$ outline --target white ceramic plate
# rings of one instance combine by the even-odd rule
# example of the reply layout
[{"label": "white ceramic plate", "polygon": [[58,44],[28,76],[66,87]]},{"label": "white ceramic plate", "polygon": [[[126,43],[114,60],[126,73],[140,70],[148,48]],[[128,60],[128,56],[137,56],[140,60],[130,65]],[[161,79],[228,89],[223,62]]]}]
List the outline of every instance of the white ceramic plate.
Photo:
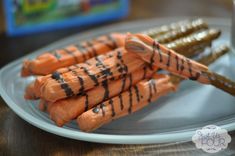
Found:
[{"label": "white ceramic plate", "polygon": [[[198,84],[194,82],[188,81],[183,82],[178,92],[161,98],[140,111],[126,117],[122,118],[102,127],[93,133],[85,133],[80,131],[77,127],[74,121],[61,128],[56,126],[49,118],[47,114],[39,111],[37,107],[39,101],[26,101],[23,97],[25,87],[29,82],[33,80],[33,77],[25,78],[20,78],[21,61],[26,58],[33,58],[44,51],[64,46],[66,44],[87,39],[106,33],[116,31],[124,32],[128,31],[135,32],[152,27],[177,21],[182,19],[169,18],[165,19],[156,19],[118,24],[91,31],[78,34],[60,41],[34,52],[7,65],[0,70],[0,92],[2,97],[13,111],[25,120],[35,126],[51,133],[74,139],[83,140],[94,142],[126,144],[137,144],[158,143],[190,140],[196,129],[209,124],[214,124],[230,131],[235,129],[235,98],[213,87]],[[213,27],[220,28],[223,33],[219,40],[215,44],[222,42],[229,42],[230,34],[230,29],[229,20],[219,19],[203,18]],[[226,75],[232,77],[235,72],[230,66],[229,56],[225,55],[210,67],[212,70]]]}]

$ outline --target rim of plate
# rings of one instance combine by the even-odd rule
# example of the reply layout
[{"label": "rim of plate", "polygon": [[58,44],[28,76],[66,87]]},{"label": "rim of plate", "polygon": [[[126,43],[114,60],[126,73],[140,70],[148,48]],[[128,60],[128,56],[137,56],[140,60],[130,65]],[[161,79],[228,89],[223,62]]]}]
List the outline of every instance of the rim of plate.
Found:
[{"label": "rim of plate", "polygon": [[[79,130],[75,131],[76,130],[66,129],[62,127],[57,127],[56,125],[48,123],[33,116],[18,106],[5,91],[2,86],[3,86],[2,81],[0,81],[0,93],[2,97],[8,106],[21,118],[34,126],[46,131],[60,136],[78,140],[101,143],[126,144],[143,144],[160,143],[175,142],[186,141],[190,141],[192,136],[195,132],[194,128],[181,131],[175,131],[171,132],[150,134],[132,135],[108,134],[87,133]],[[172,17],[168,18],[156,18],[144,20],[140,20],[120,23],[118,24],[113,24],[96,29],[79,33],[82,36],[87,37],[94,32],[99,31],[103,33],[111,31],[116,27],[121,27],[125,28],[126,25],[136,25],[139,23],[156,23],[157,20],[162,23],[176,21],[189,18],[196,18],[194,17]],[[4,66],[0,71],[0,77],[5,70],[22,62],[22,60],[30,56],[36,55],[46,49],[53,46],[53,45],[57,45],[67,39],[71,38],[72,39],[79,34],[74,35],[70,36],[60,40],[41,48],[32,53],[28,54]],[[230,19],[203,17],[199,17],[206,20],[209,24],[220,25],[230,27]],[[221,128],[227,129],[228,131],[235,130],[235,122],[231,122],[225,125],[221,125]]]}]

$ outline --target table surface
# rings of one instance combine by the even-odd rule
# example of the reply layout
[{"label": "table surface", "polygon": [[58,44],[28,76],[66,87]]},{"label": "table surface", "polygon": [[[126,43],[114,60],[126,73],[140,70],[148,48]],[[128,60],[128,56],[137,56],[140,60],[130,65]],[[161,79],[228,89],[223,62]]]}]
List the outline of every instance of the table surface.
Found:
[{"label": "table surface", "polygon": [[[193,142],[160,144],[142,145],[123,145],[101,144],[69,139],[54,135],[39,129],[31,125],[20,118],[11,110],[9,108],[4,101],[0,97],[0,155],[208,155],[208,154],[196,148]],[[0,10],[0,42],[1,44],[0,49],[1,53],[0,58],[0,67],[24,55],[50,43],[76,33],[115,23],[157,17],[191,16],[200,17],[200,16],[215,17],[222,17],[231,18],[232,12],[232,0],[189,0],[150,0],[146,1],[140,0],[133,0],[131,3],[130,15],[125,19],[118,21],[94,26],[84,27],[78,30],[77,28],[72,28],[68,30],[62,30],[51,32],[37,34],[28,36],[11,38],[6,36],[3,19],[3,14]],[[235,155],[235,132],[230,132],[232,140],[227,149],[220,152],[214,155]]]}]

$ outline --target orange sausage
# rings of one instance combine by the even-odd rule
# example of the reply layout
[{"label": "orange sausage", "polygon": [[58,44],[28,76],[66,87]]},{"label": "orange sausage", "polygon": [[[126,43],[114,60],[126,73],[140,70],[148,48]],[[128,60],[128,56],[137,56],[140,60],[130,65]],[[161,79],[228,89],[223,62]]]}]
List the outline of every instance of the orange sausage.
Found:
[{"label": "orange sausage", "polygon": [[[118,33],[113,33],[110,35],[102,36],[90,41],[86,41],[79,44],[74,44],[58,49],[50,51],[40,55],[36,59],[32,60],[25,60],[23,64],[22,73],[21,71],[22,76],[27,76],[32,74],[39,75],[45,75],[50,73],[54,71],[59,68],[67,66],[74,64],[83,62],[89,58],[99,55],[116,48],[124,45],[124,41],[125,35]],[[144,32],[149,35],[156,38],[159,43],[167,43],[196,31],[203,29],[207,29],[208,27],[207,23],[200,19],[196,19],[198,20],[180,22],[178,23],[174,23],[168,26],[159,27],[150,29]]]},{"label": "orange sausage", "polygon": [[[79,67],[84,67],[85,69],[88,65],[93,64],[97,64],[103,61],[108,58],[112,57],[116,57],[117,53],[115,53],[109,52],[111,53],[102,54],[104,55],[99,55],[95,57],[89,59],[83,63],[81,63],[78,65],[72,65],[68,67],[64,67],[57,70],[56,72],[60,73],[61,74],[72,71],[73,70],[79,70]],[[39,87],[41,87],[44,83],[46,80],[51,79],[52,74],[49,74],[45,76],[38,76],[34,82],[27,87],[26,88],[24,97],[26,98],[24,99],[35,99],[39,98],[39,94],[38,93]]]},{"label": "orange sausage", "polygon": [[[195,33],[183,38],[181,38],[173,42],[166,44],[165,46],[174,50],[177,50],[177,52],[182,52],[182,54],[188,57],[196,56],[194,55],[196,54],[200,54],[198,53],[203,52],[204,48],[210,45],[212,41],[220,35],[220,31],[219,31],[215,29],[209,29],[211,30],[202,31],[198,33]],[[106,53],[102,55],[98,55],[97,57],[94,57],[85,61],[85,66],[91,64],[93,64],[101,62],[108,58],[113,57],[110,55],[116,55],[117,53],[115,54],[112,52],[108,53]],[[61,68],[56,71],[60,73],[60,74],[65,73],[78,68],[78,66],[76,65],[72,65],[72,66]],[[41,82],[40,85],[44,81],[46,81],[43,79],[49,79],[51,78],[51,74],[47,75],[39,78],[37,79],[42,81]],[[31,90],[33,91],[28,91],[25,93],[25,97],[32,97],[32,93],[35,91]],[[84,65],[80,63],[79,66],[83,66]],[[28,92],[31,95],[27,95]],[[36,98],[37,98],[35,94],[34,96]],[[33,89],[35,88],[30,87]]]},{"label": "orange sausage", "polygon": [[167,70],[172,73],[180,76],[186,78],[197,81],[204,84],[210,84],[234,96],[235,96],[235,82],[219,74],[215,73],[211,71],[205,66],[195,61],[189,59],[175,52],[156,42],[151,38],[145,35],[139,34],[135,35],[131,35],[129,34],[125,46],[128,51],[134,53],[140,57],[142,59],[150,64],[150,66],[154,65],[159,67],[160,68]]},{"label": "orange sausage", "polygon": [[[83,97],[74,97],[66,99],[60,100],[54,103],[49,103],[48,106],[49,110],[48,111],[50,115],[52,120],[59,126],[61,126],[73,119],[85,111],[84,107],[82,107],[86,102],[86,96],[81,96]],[[89,106],[88,109],[89,109],[99,103],[102,102],[101,100],[103,96],[104,88],[100,86],[98,86],[86,92],[88,96],[89,97],[93,97],[93,95],[99,96],[100,97],[92,98],[88,98],[89,104],[88,102]],[[115,81],[110,81],[108,86],[109,90],[109,95],[113,95],[108,97],[112,97],[120,93],[120,91],[122,92],[120,89],[123,84],[123,80],[120,79]],[[217,48],[217,50],[219,52],[213,53],[213,56],[210,55],[206,57],[204,55],[202,62],[204,63],[208,62],[207,60],[215,59],[222,55],[228,50],[226,47]],[[149,74],[150,76],[152,72],[146,72],[146,74],[144,74],[144,73],[143,69],[137,71],[132,73],[133,80],[133,84],[135,84],[135,79],[141,80],[141,75],[143,75],[147,75],[142,77],[148,77]],[[97,95],[96,93],[103,93]],[[201,62],[201,59],[197,61]],[[149,68],[147,71],[151,71]],[[124,80],[126,79],[124,76]],[[221,53],[221,55],[218,54]],[[124,90],[126,89],[121,89]]]},{"label": "orange sausage", "polygon": [[39,98],[37,97],[36,96],[34,90],[34,82],[32,82],[26,87],[25,92],[24,98],[30,100],[34,100]]},{"label": "orange sausage", "polygon": [[[102,112],[102,116],[101,117],[99,113],[95,114],[94,115],[94,111],[90,110],[84,113],[77,119],[78,123],[79,124],[81,129],[85,131],[90,131],[95,129],[103,125],[104,124],[109,122],[114,119],[119,118],[128,114],[126,109],[121,110],[117,110],[118,112],[116,116],[114,117],[111,116],[112,107],[108,107],[108,109],[105,109],[105,114],[110,114],[107,116],[103,117],[104,112]],[[212,51],[208,54],[197,59],[197,61],[205,65],[208,65],[212,63],[220,57],[227,53],[229,50],[228,46],[223,45],[222,46],[216,47],[216,49]],[[165,84],[167,83],[163,81],[156,85],[157,89],[157,98],[168,93],[170,91],[170,86]],[[170,80],[168,77],[167,79],[159,78],[159,74],[153,78],[157,78],[158,82],[161,79],[169,81],[168,84],[178,86],[178,85],[182,79],[177,78],[179,77],[174,76],[170,76]],[[144,101],[144,102],[133,107],[133,112],[134,112],[142,108],[149,103],[147,102],[149,101]],[[100,105],[94,108],[96,113],[97,109],[99,108],[103,110],[101,111],[104,111],[104,107]],[[90,121],[94,121],[88,125],[89,124],[84,124],[87,120]],[[152,99],[155,100],[155,98]],[[98,123],[95,122],[97,121]]]},{"label": "orange sausage", "polygon": [[138,83],[134,86],[129,89],[129,90],[122,93],[120,95],[110,99],[85,112],[78,117],[77,120],[79,127],[82,131],[90,132],[113,120],[134,112],[142,108],[159,97],[164,95],[172,91],[176,90],[177,86],[171,83],[168,75],[164,75],[162,74],[156,76],[150,80],[143,80]]},{"label": "orange sausage", "polygon": [[56,103],[49,103],[47,107],[51,118],[58,126],[62,126],[66,123],[75,118],[85,111],[93,107],[99,103],[119,94],[138,82],[143,79],[151,77],[153,74],[157,69],[152,70],[146,66],[144,66],[143,69],[138,69],[138,70],[131,73],[124,77],[114,81],[103,81],[102,85],[89,90],[85,93],[85,95],[73,97],[67,99],[63,99],[55,102]]},{"label": "orange sausage", "polygon": [[107,79],[114,79],[126,74],[131,73],[136,70],[143,67],[146,63],[140,59],[135,59],[136,55],[132,53],[128,53],[124,48],[119,48],[114,51],[114,53],[117,53],[116,57],[112,57],[103,61],[98,64],[92,64],[84,66],[79,66],[79,63],[77,69],[61,74],[57,72],[53,73],[50,79],[42,77],[41,78],[37,78],[34,85],[35,89],[36,96],[50,102],[54,102],[60,99],[66,98],[74,95],[81,94],[87,90],[99,85],[103,81]]},{"label": "orange sausage", "polygon": [[156,42],[151,38],[145,35],[139,34],[135,35],[128,35],[128,40],[127,38],[125,48],[130,52],[134,53],[140,57],[142,59],[150,64],[150,67],[154,65],[180,76],[194,80],[196,80],[202,83],[208,84],[208,78],[205,77],[201,75],[202,70],[203,71],[207,71],[208,69],[207,67],[194,61],[187,58],[182,55],[178,54],[172,50],[167,48],[164,46]]},{"label": "orange sausage", "polygon": [[124,40],[125,36],[124,34],[116,33],[112,33],[112,34],[104,36],[99,37],[91,41],[87,41],[83,42],[80,44],[73,44],[64,48],[44,53],[37,57],[36,59],[32,60],[26,60],[24,61],[21,73],[22,76],[28,76],[32,74],[39,75],[44,75],[52,73],[54,71],[59,68],[68,66],[82,62],[92,57],[105,53],[118,47],[120,47],[124,45]]}]

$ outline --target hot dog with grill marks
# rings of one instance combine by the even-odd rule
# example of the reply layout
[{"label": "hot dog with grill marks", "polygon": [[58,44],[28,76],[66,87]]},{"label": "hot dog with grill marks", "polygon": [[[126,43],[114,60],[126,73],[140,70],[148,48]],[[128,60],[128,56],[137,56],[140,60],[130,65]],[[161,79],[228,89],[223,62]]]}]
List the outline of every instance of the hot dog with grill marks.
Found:
[{"label": "hot dog with grill marks", "polygon": [[[212,41],[220,36],[220,31],[216,29],[207,29],[209,30],[205,30],[198,32],[196,32],[187,36],[179,38],[175,40],[168,43],[166,43],[164,45],[171,49],[181,52],[183,52],[182,54],[188,57],[191,57],[196,54],[203,50],[205,47],[209,47],[210,46]],[[88,63],[86,64],[91,64],[98,59],[101,61],[113,56],[108,55],[110,54],[108,52],[107,54],[99,55],[97,59],[97,57],[94,57],[86,61]],[[77,68],[76,64],[71,66],[67,67],[58,69],[57,71],[60,73],[64,73],[69,71],[69,70]],[[171,39],[166,37],[168,36],[169,38],[169,35],[168,34],[165,38],[165,39],[169,40]],[[157,39],[162,36],[158,36],[160,37],[156,37],[155,39]],[[164,43],[165,42],[158,42],[160,43]]]},{"label": "hot dog with grill marks", "polygon": [[[95,101],[91,95],[93,95],[97,93],[103,92],[104,88],[102,86],[98,86],[88,91],[87,91],[86,95],[82,96],[78,96],[67,99],[63,99],[55,102],[56,103],[46,102],[43,100],[41,101],[40,106],[45,104],[46,106],[47,104],[48,111],[52,120],[55,121],[56,124],[60,126],[64,125],[64,124],[80,114],[84,111],[84,107],[82,107],[86,102],[84,101],[88,100],[87,105],[92,106],[96,105],[97,104],[102,101],[98,100],[101,98],[95,98]],[[115,95],[120,93],[120,92],[119,88],[123,88],[121,92],[125,90],[129,85],[124,88],[119,86],[124,84],[122,83],[126,81],[127,77],[124,77],[120,79],[115,81],[116,82],[109,81],[109,88],[114,88],[111,86],[117,86],[113,89],[109,89],[109,97],[113,97]],[[144,77],[148,77],[157,69],[152,70],[146,65],[144,68],[132,73],[133,80],[133,84],[137,83],[136,82],[141,80],[141,74],[142,75],[146,75],[142,77],[142,80]],[[103,95],[104,94],[99,94],[96,96],[102,97]],[[90,101],[87,97],[88,94],[88,97],[92,97]]]},{"label": "hot dog with grill marks", "polygon": [[[177,49],[175,48],[182,49],[183,47],[187,47],[189,52],[190,53],[183,53],[189,56],[192,56],[197,53],[198,49],[202,48],[200,47],[201,41],[208,41],[208,43],[212,42],[211,41],[219,36],[220,32],[215,30],[207,30],[199,33],[198,36],[204,36],[202,37],[197,37],[197,34],[193,34],[187,37],[183,40],[184,39],[180,39],[182,44],[179,43],[178,40],[177,40],[171,44],[170,43],[165,46],[169,46],[168,45],[172,47],[172,49]],[[84,64],[74,65],[66,68],[62,68],[56,71],[59,72],[61,74],[68,72],[75,69],[78,70],[80,70],[76,68],[83,67],[85,67],[86,69],[87,66],[96,64],[101,62],[108,58],[115,57],[117,56],[117,52],[113,51],[115,52],[106,53],[108,54],[98,56],[87,61],[88,62]],[[51,75],[47,75],[47,76],[40,77],[36,80],[35,85],[35,93],[37,97],[40,96],[39,88],[43,85],[45,81],[48,81],[48,79],[51,79]],[[187,45],[191,45],[193,49],[194,50],[190,50]],[[208,44],[204,45],[203,43],[202,47],[207,46]],[[177,45],[178,46],[173,46],[173,45]],[[199,45],[197,44],[200,43]]]},{"label": "hot dog with grill marks", "polygon": [[91,41],[87,41],[83,42],[80,44],[73,44],[61,49],[59,49],[42,54],[33,60],[25,60],[23,64],[21,75],[24,77],[24,76],[28,76],[32,74],[40,75],[44,75],[52,73],[54,71],[59,68],[82,62],[90,58],[107,52],[116,48],[120,47],[124,45],[124,41],[125,35],[120,33],[112,33],[112,34],[104,36],[98,37],[98,38]]},{"label": "hot dog with grill marks", "polygon": [[116,78],[124,74],[132,73],[134,71],[144,66],[145,62],[140,59],[135,59],[135,54],[130,53],[126,52],[124,48],[119,48],[114,51],[114,53],[117,53],[117,56],[104,60],[100,65],[94,64],[85,66],[81,66],[78,68],[69,72],[61,74],[57,72],[53,73],[50,80],[49,78],[42,83],[39,77],[35,82],[34,87],[36,88],[35,92],[37,97],[41,97],[43,99],[47,101],[54,102],[60,99],[73,96],[79,94],[81,94],[87,90],[99,85],[103,81],[107,79],[111,79]]},{"label": "hot dog with grill marks", "polygon": [[86,92],[85,95],[72,97],[67,99],[63,99],[55,102],[56,103],[48,103],[48,102],[44,105],[47,105],[47,110],[50,115],[50,117],[58,126],[62,126],[66,123],[75,118],[85,111],[93,107],[99,103],[119,94],[124,91],[126,90],[141,80],[151,77],[157,69],[155,69],[151,70],[149,67],[145,66],[141,69],[138,69],[132,73],[129,74],[117,80],[111,81],[104,81],[101,85],[94,88]]},{"label": "hot dog with grill marks", "polygon": [[[63,126],[63,125],[76,117],[86,110],[85,108],[85,104],[87,104],[89,109],[102,101],[104,94],[95,94],[98,93],[104,93],[104,88],[98,86],[91,90],[86,93],[87,96],[70,98],[68,99],[60,100],[54,103],[49,103],[48,106],[48,111],[50,115],[52,120],[59,126]],[[130,83],[126,83],[126,79],[130,79],[125,77],[123,79],[117,80],[113,82],[111,81],[108,86],[109,98],[121,93],[123,91],[130,87]],[[200,63],[207,65],[214,61],[221,56],[228,52],[228,47],[226,46],[222,46],[217,48],[212,52],[209,55],[198,58]],[[148,68],[146,73],[146,69],[142,69],[137,71],[132,74],[132,84],[134,84],[138,81],[147,77],[147,78],[152,75],[154,70],[149,70]],[[181,79],[176,78],[172,76],[171,77],[173,83],[174,81],[177,85]],[[96,95],[96,97],[95,98],[92,96]],[[88,96],[90,98],[85,98]],[[85,101],[88,100],[87,102]]]},{"label": "hot dog with grill marks", "polygon": [[[144,80],[131,88],[131,89],[111,99],[106,101],[87,111],[82,114],[77,118],[77,122],[81,130],[89,132],[92,131],[113,120],[127,115],[131,113],[139,110],[148,105],[149,102],[157,100],[160,97],[176,89],[179,84],[183,79],[174,75],[170,76],[166,75],[158,75],[156,74],[150,81]],[[213,63],[217,59],[222,56],[229,51],[229,47],[223,45],[218,47],[211,53],[198,59],[198,61],[206,65]],[[142,99],[139,97],[142,95]],[[122,97],[122,100],[119,98]],[[148,88],[145,86],[149,86]],[[122,105],[122,107],[119,106]],[[155,85],[155,90],[154,88]]]},{"label": "hot dog with grill marks", "polygon": [[136,111],[142,108],[152,101],[152,100],[156,100],[158,97],[162,96],[171,91],[175,91],[177,87],[168,80],[170,80],[168,75],[164,75],[162,74],[160,75],[155,75],[153,79],[147,80],[143,80],[138,83],[134,86],[129,89],[129,90],[122,93],[120,95],[110,99],[85,112],[78,117],[77,120],[79,127],[82,131],[90,132],[111,121]]},{"label": "hot dog with grill marks", "polygon": [[[60,100],[54,103],[46,102],[43,100],[41,100],[40,105],[40,106],[45,105],[47,105],[48,111],[50,115],[52,120],[59,126],[61,126],[65,124],[67,122],[71,120],[80,114],[84,111],[84,107],[80,107],[83,105],[84,105],[87,98],[86,99],[87,96],[83,95],[85,96],[81,97],[79,96],[67,99]],[[94,93],[103,92],[101,91],[105,89],[99,85],[98,87],[96,87],[90,91],[87,92],[88,97],[91,97],[88,95],[96,94]],[[89,106],[89,108],[92,107],[102,101],[96,99],[100,99],[101,98],[96,98],[95,102],[92,97],[90,101],[89,98],[87,103]],[[117,81],[122,82],[123,82],[123,79],[128,79],[125,77],[121,79],[120,79],[115,82],[110,81],[109,88],[114,88],[110,86],[116,86],[113,84],[117,84],[121,85],[123,83],[116,83]],[[113,89],[109,89],[110,95],[109,93],[109,97],[113,97],[114,95],[119,94],[118,90]],[[139,72],[134,72],[132,77],[135,78],[139,79],[138,78],[138,73],[141,75],[141,70],[139,70]],[[149,74],[148,73],[150,72],[146,72],[146,76],[147,78]],[[101,94],[96,95],[102,97],[103,95]],[[135,79],[133,80],[133,84],[135,84]],[[147,67],[148,66],[144,67],[146,69]],[[116,88],[120,88],[122,87],[118,87]],[[190,52],[193,53],[195,52]]]},{"label": "hot dog with grill marks", "polygon": [[[86,41],[79,44],[72,44],[67,46],[63,48],[53,50],[40,55],[36,59],[30,60],[26,60],[24,61],[21,73],[22,76],[28,76],[33,74],[36,75],[44,75],[49,74],[59,68],[64,67],[78,63],[84,62],[84,61],[97,55],[105,53],[118,47],[123,46],[124,42],[125,35],[120,33],[112,33],[112,34],[99,37],[90,41]],[[150,35],[154,37],[154,36],[158,36],[158,41],[161,43],[165,43],[170,42],[178,38],[199,30],[208,28],[208,26],[202,19],[196,19],[198,20],[184,22],[180,22],[181,25],[177,24],[173,24],[168,27],[166,26],[163,28],[170,28],[168,29],[154,28],[147,31],[145,33]],[[159,36],[157,35],[162,34]]]},{"label": "hot dog with grill marks", "polygon": [[[85,103],[87,95],[90,97],[90,95],[94,95],[96,93],[103,92],[101,91],[105,89],[101,86],[99,86],[92,89],[89,91],[87,91],[86,95],[82,96],[83,97],[78,96],[67,99],[63,99],[58,101],[54,103],[46,102],[42,99],[40,106],[45,104],[46,106],[47,104],[48,112],[52,120],[59,126],[63,125],[67,122],[71,120],[82,113],[84,111],[84,107],[82,107],[86,102]],[[133,84],[136,84],[135,79],[141,80],[141,77],[137,77],[141,75],[142,75],[142,73],[147,76],[143,76],[142,78],[147,77],[149,77],[153,71],[152,71],[147,67],[149,66],[145,66],[144,68],[133,73]],[[126,77],[122,77],[124,78],[114,81],[116,82],[109,81],[109,88],[114,88],[111,86],[116,86],[114,85],[119,84],[117,88],[121,88],[120,85],[123,85],[124,80],[128,79]],[[87,103],[89,106],[89,108],[97,104],[102,101],[96,99],[101,99],[99,98],[95,98],[95,102],[92,97],[90,101],[89,98]],[[113,97],[115,95],[120,93],[119,90],[115,89],[109,89],[110,95],[109,93],[109,97]],[[102,97],[103,95],[101,94],[96,95]],[[143,71],[147,69],[147,72]],[[148,72],[151,71],[150,73]]]},{"label": "hot dog with grill marks", "polygon": [[189,59],[162,45],[156,42],[151,38],[148,36],[141,34],[132,35],[130,34],[126,40],[125,48],[130,52],[134,53],[142,59],[150,64],[150,66],[154,65],[166,70],[172,73],[180,76],[186,78],[205,84],[211,84],[216,87],[234,96],[235,94],[235,82],[234,82],[223,76],[208,70],[208,68],[199,63]]}]

